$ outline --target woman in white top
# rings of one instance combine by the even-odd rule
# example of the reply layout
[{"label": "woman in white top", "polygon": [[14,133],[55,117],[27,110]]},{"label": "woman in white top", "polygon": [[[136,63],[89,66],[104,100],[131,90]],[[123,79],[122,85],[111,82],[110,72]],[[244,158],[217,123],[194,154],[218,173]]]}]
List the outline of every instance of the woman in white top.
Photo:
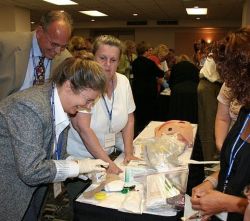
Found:
[{"label": "woman in white top", "polygon": [[241,107],[241,105],[238,100],[234,98],[230,88],[225,85],[225,83],[224,83],[221,88],[219,93],[217,97],[218,102],[218,106],[217,111],[215,123],[215,133],[216,145],[218,150],[221,151],[222,145],[230,129],[236,121]]},{"label": "woman in white top", "polygon": [[126,163],[133,159],[137,159],[133,155],[134,118],[134,114],[135,106],[131,89],[128,79],[124,76],[116,72],[122,51],[121,42],[115,37],[107,35],[103,35],[96,39],[93,46],[93,51],[96,61],[101,64],[107,78],[107,90],[106,94],[100,97],[90,112],[84,111],[72,118],[72,124],[75,129],[71,128],[69,134],[67,150],[69,154],[77,158],[92,157],[101,159],[109,163],[108,172],[117,174],[121,172],[121,169],[110,159],[109,155],[113,152],[115,147],[125,152],[124,162]]}]

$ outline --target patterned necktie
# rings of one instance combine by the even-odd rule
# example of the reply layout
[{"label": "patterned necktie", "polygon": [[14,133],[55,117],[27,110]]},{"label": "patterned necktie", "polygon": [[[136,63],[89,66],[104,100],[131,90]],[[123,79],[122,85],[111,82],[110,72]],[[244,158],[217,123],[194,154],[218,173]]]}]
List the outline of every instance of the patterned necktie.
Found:
[{"label": "patterned necktie", "polygon": [[38,64],[35,68],[35,78],[33,82],[33,85],[39,85],[44,84],[45,80],[45,70],[44,61],[45,57],[41,56],[39,56],[39,60]]}]

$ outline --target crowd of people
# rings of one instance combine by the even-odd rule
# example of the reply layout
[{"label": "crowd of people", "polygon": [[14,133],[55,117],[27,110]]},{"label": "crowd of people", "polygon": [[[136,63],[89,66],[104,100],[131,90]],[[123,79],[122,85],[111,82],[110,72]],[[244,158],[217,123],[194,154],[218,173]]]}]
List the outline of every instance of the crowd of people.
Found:
[{"label": "crowd of people", "polygon": [[242,190],[250,183],[249,165],[250,121],[250,89],[250,27],[244,27],[209,45],[203,39],[195,42],[193,59],[184,54],[176,56],[174,50],[162,43],[154,47],[144,41],[138,43],[128,40],[123,42],[111,35],[99,35],[94,40],[80,36],[72,36],[72,20],[68,12],[50,11],[44,15],[33,33],[1,33],[0,38],[0,119],[0,172],[1,181],[0,194],[1,202],[0,217],[5,220],[38,220],[49,184],[53,182],[55,195],[61,194],[61,182],[65,182],[71,201],[79,194],[89,181],[82,180],[80,176],[93,172],[105,171],[109,173],[118,174],[123,171],[112,161],[112,155],[124,152],[124,164],[137,159],[134,155],[133,139],[151,121],[156,119],[158,98],[162,90],[169,87],[171,91],[168,118],[183,120],[198,124],[198,136],[201,144],[204,160],[220,159],[220,169],[206,178],[203,183],[193,188],[191,202],[194,209],[200,211],[202,220],[217,220],[219,216],[224,220],[250,220],[248,201]]}]

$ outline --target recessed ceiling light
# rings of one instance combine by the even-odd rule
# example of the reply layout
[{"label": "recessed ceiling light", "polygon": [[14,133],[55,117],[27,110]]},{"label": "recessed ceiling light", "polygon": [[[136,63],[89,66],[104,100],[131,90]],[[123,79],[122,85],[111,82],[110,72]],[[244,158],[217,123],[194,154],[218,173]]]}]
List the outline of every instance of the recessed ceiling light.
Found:
[{"label": "recessed ceiling light", "polygon": [[200,8],[196,6],[192,8],[186,8],[187,14],[190,15],[206,15],[207,13],[207,8]]},{"label": "recessed ceiling light", "polygon": [[31,24],[35,24],[35,22],[33,21],[30,22]]},{"label": "recessed ceiling light", "polygon": [[76,5],[79,4],[70,0],[42,0],[56,5]]},{"label": "recessed ceiling light", "polygon": [[196,20],[200,20],[200,17],[196,17]]},{"label": "recessed ceiling light", "polygon": [[133,13],[133,16],[138,16],[138,13]]},{"label": "recessed ceiling light", "polygon": [[91,16],[96,17],[107,16],[109,16],[105,14],[96,10],[90,10],[88,11],[78,11],[81,13]]},{"label": "recessed ceiling light", "polygon": [[91,22],[94,22],[95,20],[96,19],[91,19]]}]

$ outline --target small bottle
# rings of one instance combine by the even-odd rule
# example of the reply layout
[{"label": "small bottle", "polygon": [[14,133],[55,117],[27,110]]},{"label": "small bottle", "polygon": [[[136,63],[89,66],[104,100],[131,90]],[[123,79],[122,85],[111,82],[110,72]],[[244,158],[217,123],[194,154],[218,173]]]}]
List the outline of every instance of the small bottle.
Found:
[{"label": "small bottle", "polygon": [[129,185],[133,180],[132,173],[132,169],[128,167],[126,167],[125,172],[125,186],[129,186]]}]

